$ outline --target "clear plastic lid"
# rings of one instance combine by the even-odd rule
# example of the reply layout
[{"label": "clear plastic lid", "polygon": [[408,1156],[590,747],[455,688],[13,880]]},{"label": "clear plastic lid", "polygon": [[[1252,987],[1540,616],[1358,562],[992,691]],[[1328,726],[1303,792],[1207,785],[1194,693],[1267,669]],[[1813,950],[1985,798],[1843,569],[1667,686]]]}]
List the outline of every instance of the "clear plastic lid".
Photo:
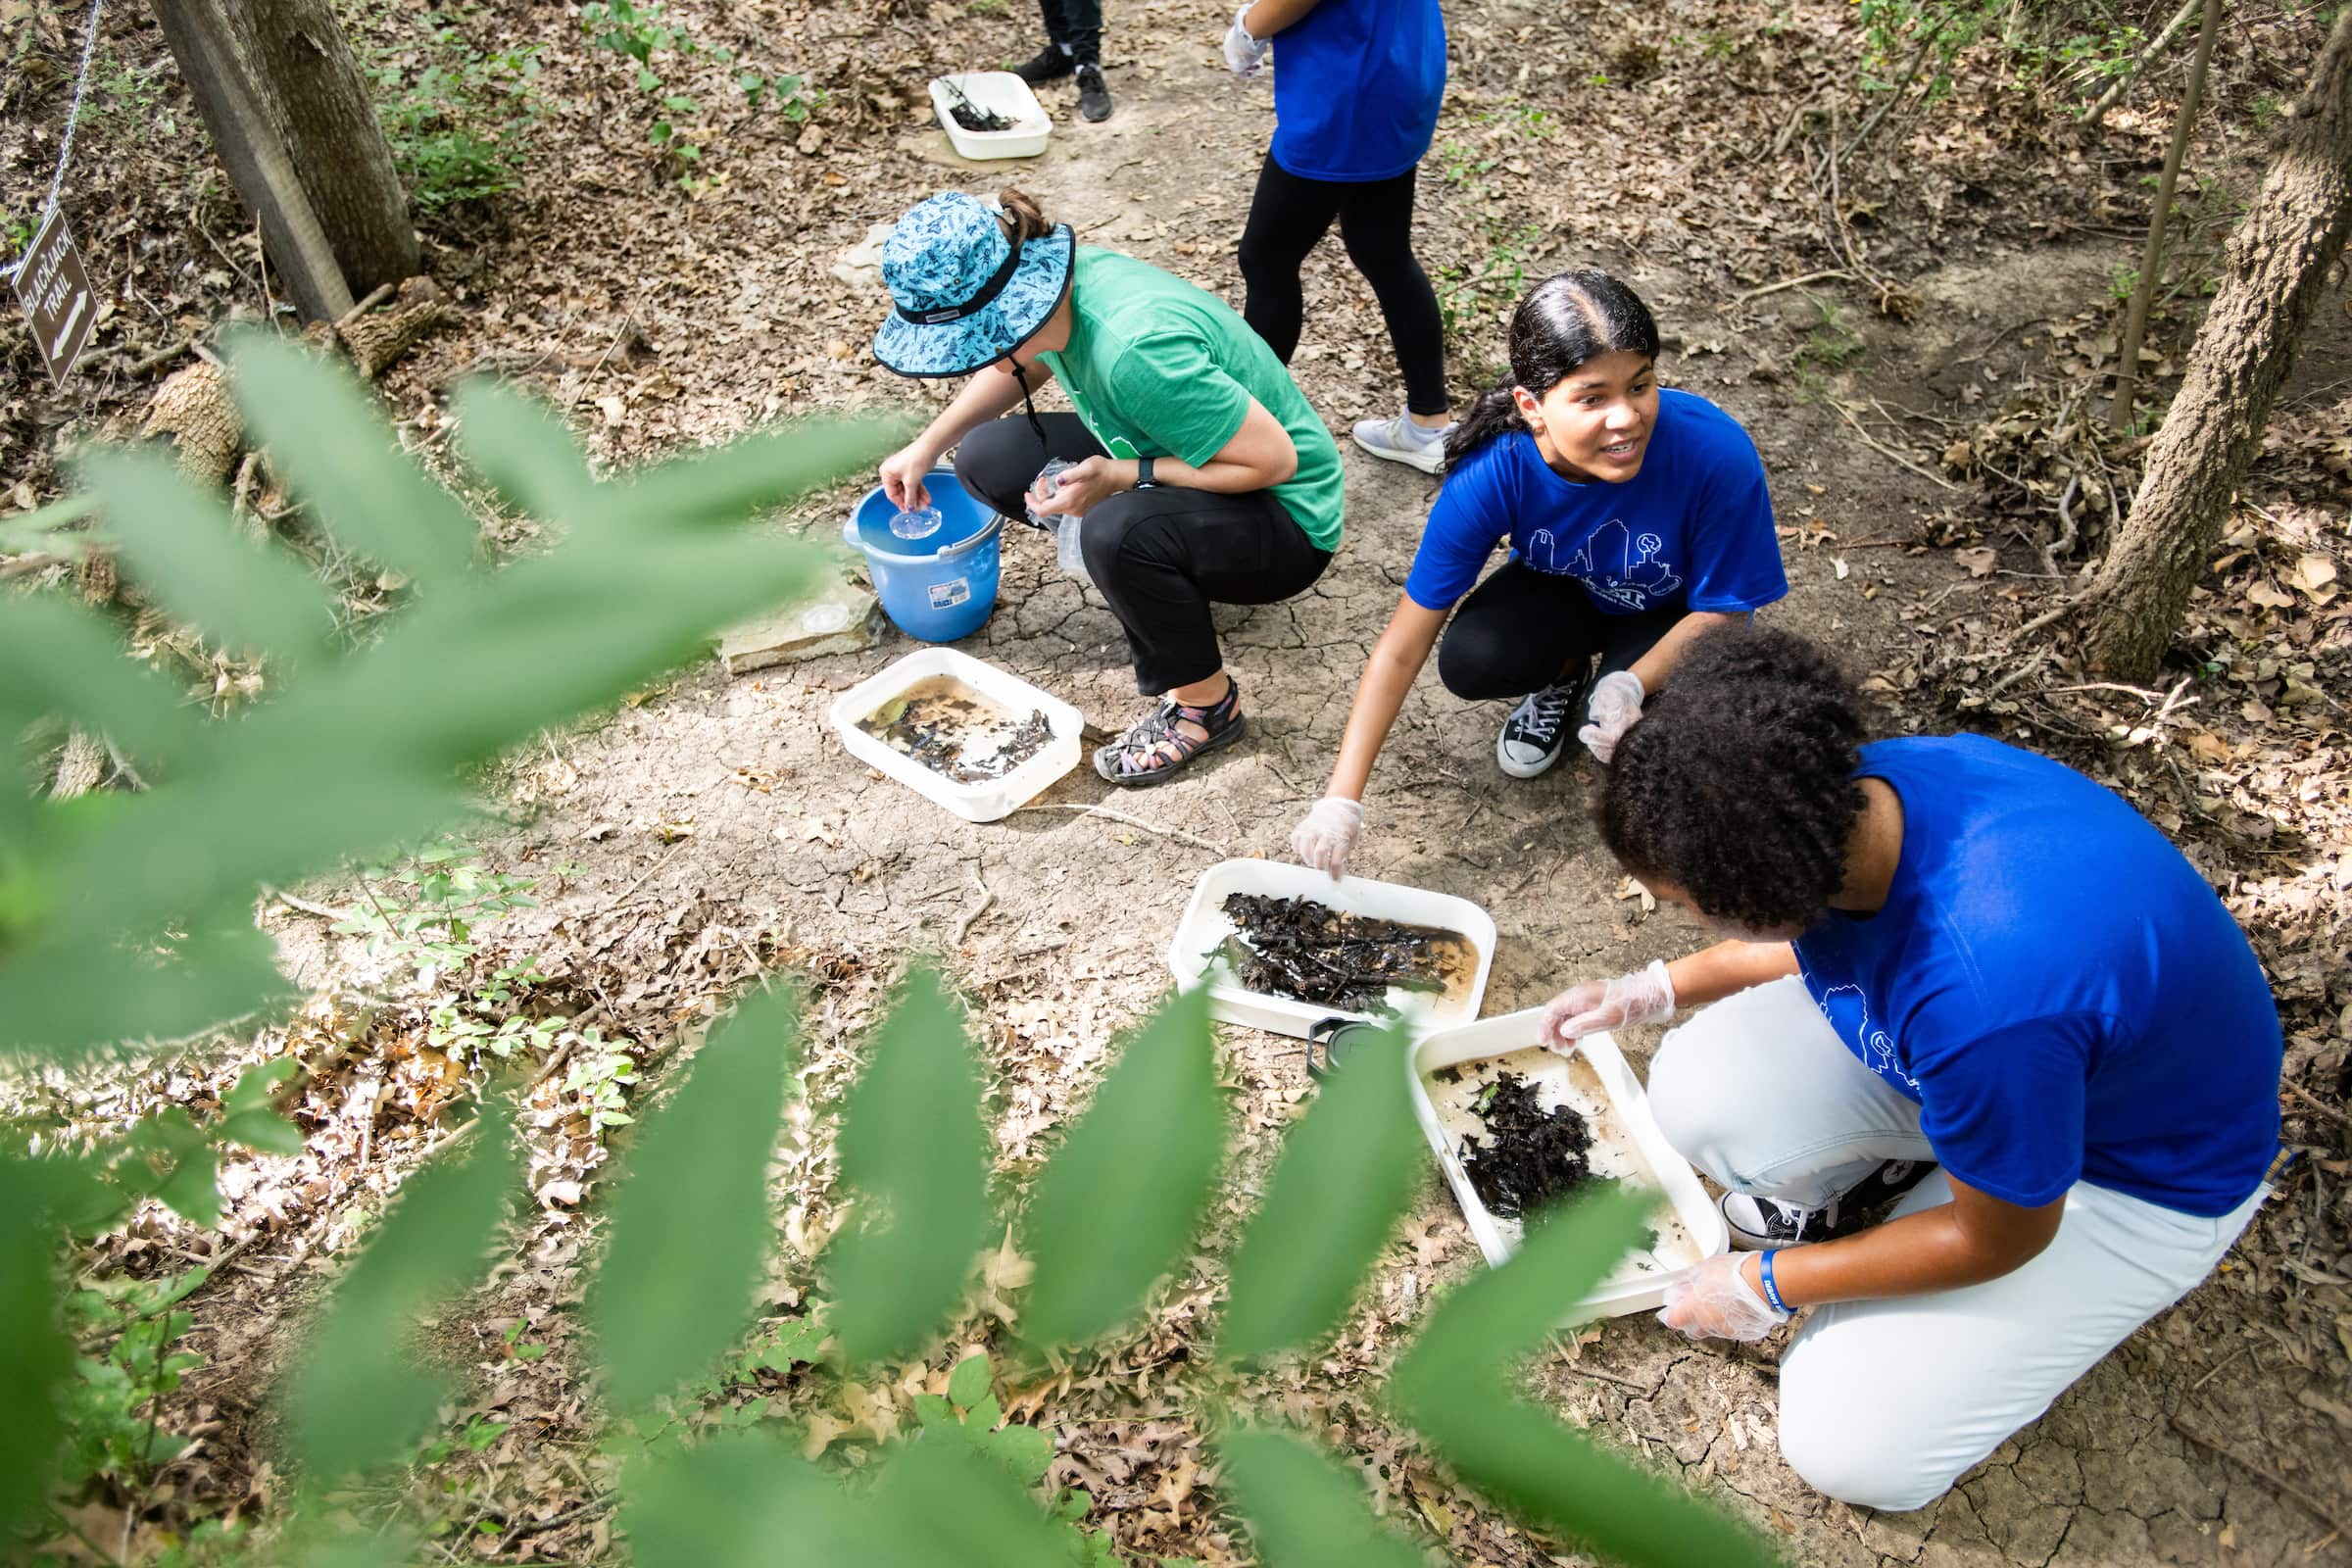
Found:
[{"label": "clear plastic lid", "polygon": [[945,518],[939,509],[927,506],[898,513],[891,519],[890,528],[894,536],[910,540],[926,538],[939,531]]}]

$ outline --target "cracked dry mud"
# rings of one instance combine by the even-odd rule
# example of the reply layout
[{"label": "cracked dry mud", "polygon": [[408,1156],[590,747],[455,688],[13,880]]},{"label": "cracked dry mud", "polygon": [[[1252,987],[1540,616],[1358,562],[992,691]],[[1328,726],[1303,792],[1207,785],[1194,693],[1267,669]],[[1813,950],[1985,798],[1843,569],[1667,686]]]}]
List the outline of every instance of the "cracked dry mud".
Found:
[{"label": "cracked dry mud", "polygon": [[[1395,602],[1437,481],[1364,457],[1345,442],[1347,421],[1380,412],[1335,356],[1348,344],[1385,355],[1378,314],[1333,238],[1308,265],[1309,343],[1297,368],[1309,396],[1343,438],[1348,501],[1347,545],[1325,578],[1290,604],[1217,612],[1250,738],[1151,792],[1114,791],[1079,767],[1025,809],[984,827],[961,823],[849,759],[822,722],[831,696],[910,650],[894,632],[873,650],[734,680],[708,668],[567,746],[560,771],[518,766],[514,786],[538,810],[497,853],[523,863],[582,862],[566,893],[531,918],[592,924],[701,903],[789,927],[797,943],[874,955],[950,950],[951,972],[981,1001],[993,1043],[1017,1005],[1094,1071],[1112,1025],[1138,1016],[1169,982],[1162,956],[1193,878],[1222,856],[1285,856],[1289,826],[1321,793],[1359,669]],[[2277,1566],[2352,1558],[2311,1516],[2172,1429],[2175,1415],[2332,1497],[2342,1456],[2261,1367],[2262,1308],[2241,1274],[2209,1281],[2101,1364],[1929,1510],[1880,1517],[1815,1495],[1781,1462],[1773,1439],[1774,1348],[1694,1347],[1642,1315],[1593,1326],[1530,1377],[1564,1417],[1643,1451],[1759,1523],[1798,1561],[1857,1568],[2218,1563]],[[1449,698],[1431,669],[1406,701],[1374,777],[1357,872],[1476,900],[1501,928],[1485,1012],[1534,1005],[1566,981],[1680,955],[1705,938],[1668,910],[1642,920],[1583,816],[1592,770],[1578,753],[1544,779],[1512,783],[1491,760],[1502,708]],[[1130,250],[1238,298],[1229,255],[1260,144],[1206,131],[1235,114],[1224,82],[1196,68],[1187,39],[1134,44],[1157,74],[1119,83],[1120,112],[1106,126],[1057,129],[1055,154],[1013,176],[1096,240]],[[1729,407],[1758,438],[1786,520],[1803,498],[1850,536],[1875,534],[1940,502],[1923,482],[1849,441],[1835,414],[1756,375],[1764,355],[1742,336],[1716,352],[1669,357],[1666,377]],[[964,649],[1078,705],[1093,723],[1115,732],[1140,709],[1117,626],[1099,596],[1056,571],[1049,540],[1008,529],[1000,607]],[[2105,250],[2053,248],[1972,259],[1921,287],[1941,310],[1887,350],[1883,394],[1957,353],[1967,312],[2076,298],[2111,266]],[[1946,582],[1948,562],[1874,556],[1867,571],[1891,589],[1873,604],[1832,571],[1827,551],[1790,555],[1791,597],[1769,616],[1843,650],[1859,667],[1905,637],[1891,607],[1911,586]],[[1624,229],[1563,200],[1538,217],[1571,237],[1570,253],[1625,269],[1677,341],[1711,331],[1714,300],[1654,251],[1629,255]],[[1433,1168],[1411,1222],[1419,1243],[1391,1250],[1371,1295],[1411,1318],[1434,1290],[1479,1265]],[[1227,1070],[1249,1089],[1304,1089],[1298,1042],[1226,1027]],[[1450,1546],[1465,1561],[1559,1563],[1506,1524],[1454,1498]],[[1004,181],[926,151],[936,169],[891,168],[891,193],[858,225],[931,184],[985,190]],[[1004,1149],[1017,1164],[1080,1092],[1017,1078],[1004,1094],[1047,1108]],[[757,388],[714,382],[687,393],[716,424],[754,417]],[[1170,838],[1082,811],[1099,803],[1185,836]],[[691,817],[693,837],[665,846],[652,825]],[[1259,1158],[1280,1139],[1272,1124],[1244,1131]],[[1432,235],[1459,231],[1429,191]],[[880,396],[913,405],[922,391],[883,381]],[[965,932],[976,880],[994,899]],[[1190,214],[1198,191],[1222,191],[1224,206]],[[743,788],[738,768],[774,778],[772,790]],[[2235,1377],[2211,1375],[2248,1347]]]}]

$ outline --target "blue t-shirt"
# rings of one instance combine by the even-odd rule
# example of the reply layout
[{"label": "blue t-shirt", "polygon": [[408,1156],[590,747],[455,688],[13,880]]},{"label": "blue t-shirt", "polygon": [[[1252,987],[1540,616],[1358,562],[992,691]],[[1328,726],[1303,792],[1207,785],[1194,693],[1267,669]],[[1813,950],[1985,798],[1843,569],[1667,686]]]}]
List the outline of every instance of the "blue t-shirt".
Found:
[{"label": "blue t-shirt", "polygon": [[1864,917],[1835,911],[1794,943],[1804,983],[1849,1050],[1923,1109],[1922,1127],[1937,1157],[1957,1180],[2006,1201],[2034,1208],[2054,1200],[2080,1180],[2203,1218],[2228,1214],[2255,1191],[2278,1150],[2282,1037],[2274,1002],[2254,953],[2213,889],[2161,833],[2117,796],[2062,764],[1980,736],[1886,740],[1863,747],[1859,776],[1883,778],[1902,800],[1901,858],[1884,907]]},{"label": "blue t-shirt", "polygon": [[1716,612],[1750,612],[1788,593],[1763,467],[1753,443],[1736,420],[1701,396],[1665,388],[1641,470],[1625,483],[1568,480],[1548,466],[1531,434],[1517,429],[1483,444],[1448,472],[1427,523],[1404,589],[1414,603],[1428,610],[1447,611],[1473,586],[1498,540],[1506,538],[1516,558],[1534,570],[1576,577],[1602,613],[1627,614],[1675,608]]},{"label": "blue t-shirt", "polygon": [[1277,122],[1270,153],[1279,168],[1302,179],[1366,183],[1396,177],[1414,168],[1431,145],[1446,77],[1446,34],[1439,0],[1320,0],[1307,15],[1274,36],[1274,82]]}]

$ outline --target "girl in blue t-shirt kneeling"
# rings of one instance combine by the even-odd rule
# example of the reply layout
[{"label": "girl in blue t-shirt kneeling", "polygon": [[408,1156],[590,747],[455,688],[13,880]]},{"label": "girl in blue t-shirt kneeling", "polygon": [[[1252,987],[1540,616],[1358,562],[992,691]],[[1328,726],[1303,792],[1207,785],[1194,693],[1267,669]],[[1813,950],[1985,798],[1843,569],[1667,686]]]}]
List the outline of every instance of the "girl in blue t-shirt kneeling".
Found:
[{"label": "girl in blue t-shirt kneeling", "polygon": [[1790,1467],[1826,1495],[1889,1511],[1923,1508],[2128,1337],[2210,1273],[2260,1205],[2278,1144],[2281,1029],[2258,960],[2228,910],[2197,869],[2127,802],[2060,763],[1978,735],[1864,741],[1855,693],[1825,655],[1787,633],[1736,626],[1694,640],[1670,687],[1621,739],[1596,810],[1602,838],[1627,872],[1731,940],[1616,979],[1573,986],[1545,1007],[1538,1038],[1566,1054],[1583,1035],[1699,1011],[1665,1037],[1647,1074],[1650,1102],[1667,1141],[1718,1184],[1736,1251],[1704,1260],[1669,1286],[1663,1321],[1692,1336],[1757,1341],[1810,1307],[1781,1354],[1779,1440]]},{"label": "girl in blue t-shirt kneeling", "polygon": [[[1731,416],[1697,395],[1658,388],[1659,330],[1633,289],[1606,272],[1586,269],[1545,278],[1516,309],[1508,335],[1511,379],[1486,392],[1447,442],[1447,475],[1428,521],[1399,602],[1360,679],[1327,793],[1293,832],[1294,851],[1307,863],[1341,876],[1362,826],[1362,797],[1375,760],[1407,692],[1435,648],[1444,684],[1460,698],[1517,700],[1495,744],[1498,767],[1516,779],[1540,776],[1560,758],[1571,728],[1602,763],[1648,695],[1665,685],[1687,641],[1710,625],[1740,619],[1787,593],[1764,470],[1752,441]],[[1499,542],[1510,554],[1482,583],[1479,576]]]}]

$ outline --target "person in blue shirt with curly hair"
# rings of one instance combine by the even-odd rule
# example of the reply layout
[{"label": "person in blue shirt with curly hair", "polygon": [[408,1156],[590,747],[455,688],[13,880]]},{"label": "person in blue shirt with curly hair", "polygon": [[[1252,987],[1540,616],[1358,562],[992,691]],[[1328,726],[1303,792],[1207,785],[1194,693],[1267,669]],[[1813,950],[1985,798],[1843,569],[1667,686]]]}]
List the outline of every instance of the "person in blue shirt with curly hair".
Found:
[{"label": "person in blue shirt with curly hair", "polygon": [[1567,1054],[1585,1035],[1687,1015],[1650,1059],[1648,1102],[1667,1141],[1724,1190],[1720,1206],[1736,1250],[1704,1260],[1669,1285],[1662,1321],[1695,1338],[1758,1341],[1806,1310],[1779,1357],[1779,1444],[1790,1467],[1827,1496],[1895,1512],[1936,1499],[2115,1347],[2210,1274],[2261,1204],[2278,1145],[2281,1026],[2260,962],[2212,885],[2156,828],[2115,794],[2058,762],[1979,735],[1869,737],[1859,698],[1833,659],[1786,631],[1736,625],[1694,638],[1670,685],[1619,741],[1595,809],[1601,837],[1623,870],[1725,939],[1676,960],[1568,988],[1544,1008],[1537,1040]]}]

